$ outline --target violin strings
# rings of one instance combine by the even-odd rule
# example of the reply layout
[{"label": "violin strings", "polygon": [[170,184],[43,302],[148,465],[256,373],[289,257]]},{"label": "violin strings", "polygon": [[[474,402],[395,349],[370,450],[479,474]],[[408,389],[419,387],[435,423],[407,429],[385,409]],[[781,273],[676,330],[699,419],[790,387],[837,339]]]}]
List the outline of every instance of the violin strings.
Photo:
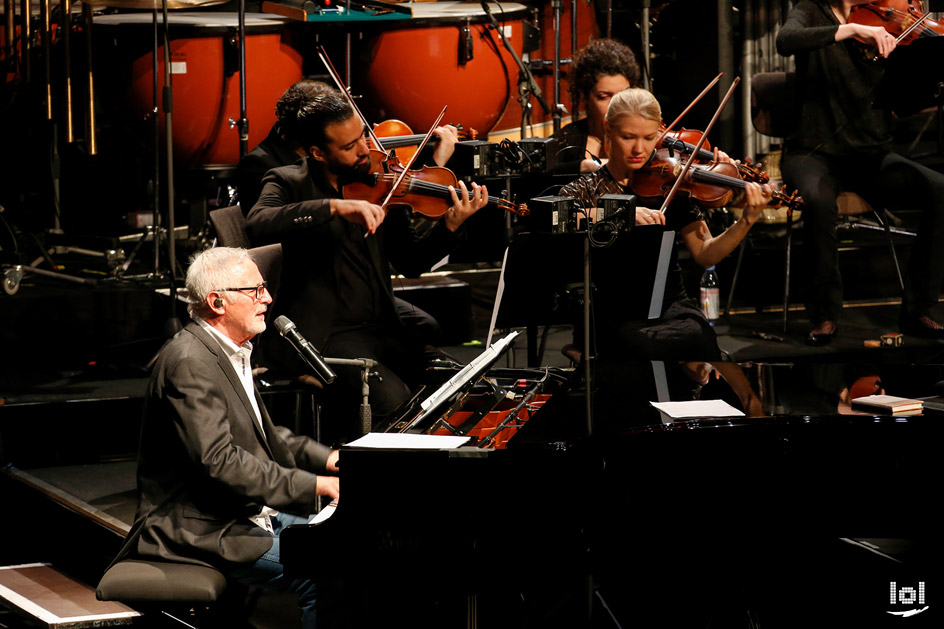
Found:
[{"label": "violin strings", "polygon": [[[412,178],[408,176],[404,181],[410,189],[418,191],[434,193],[446,199],[450,198],[449,191],[449,186],[444,185]],[[489,204],[501,205],[500,202],[505,200],[489,195],[488,200]],[[393,179],[394,175],[384,175],[385,180]]]}]

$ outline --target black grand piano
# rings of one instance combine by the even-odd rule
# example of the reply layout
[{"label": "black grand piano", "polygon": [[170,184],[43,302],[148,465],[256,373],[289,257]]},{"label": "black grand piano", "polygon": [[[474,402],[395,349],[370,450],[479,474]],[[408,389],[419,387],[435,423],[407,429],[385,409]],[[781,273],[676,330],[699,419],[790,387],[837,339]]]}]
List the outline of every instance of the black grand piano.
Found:
[{"label": "black grand piano", "polygon": [[[576,373],[501,448],[459,447],[446,449],[344,448],[341,455],[343,498],[333,515],[320,524],[288,528],[281,538],[286,572],[343,581],[351,626],[464,627],[831,627],[938,626],[944,604],[937,491],[942,475],[940,450],[944,416],[929,410],[918,416],[850,415],[829,391],[816,390],[829,367],[791,364],[739,366],[736,372],[707,364],[644,363],[598,367],[588,423],[586,393]],[[725,400],[735,409],[745,408],[745,381],[761,400],[766,416],[667,418],[649,403],[656,400]],[[944,377],[943,367],[897,365],[881,371],[886,390],[901,396],[929,395]],[[838,381],[850,367],[835,366]]]}]

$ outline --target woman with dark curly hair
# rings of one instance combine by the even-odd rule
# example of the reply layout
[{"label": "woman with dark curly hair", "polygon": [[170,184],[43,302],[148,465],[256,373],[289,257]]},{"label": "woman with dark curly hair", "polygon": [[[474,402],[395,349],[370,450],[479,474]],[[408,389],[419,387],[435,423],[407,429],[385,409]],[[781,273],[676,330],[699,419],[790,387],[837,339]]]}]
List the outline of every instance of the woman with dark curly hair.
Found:
[{"label": "woman with dark curly hair", "polygon": [[[571,96],[586,109],[586,117],[569,124],[555,134],[561,149],[561,162],[554,172],[563,173],[590,172],[597,170],[606,160],[606,148],[604,144],[604,119],[610,99],[618,92],[638,84],[640,69],[632,50],[624,44],[612,39],[598,39],[590,43],[575,54],[569,73]],[[574,119],[578,112],[572,112]]]}]

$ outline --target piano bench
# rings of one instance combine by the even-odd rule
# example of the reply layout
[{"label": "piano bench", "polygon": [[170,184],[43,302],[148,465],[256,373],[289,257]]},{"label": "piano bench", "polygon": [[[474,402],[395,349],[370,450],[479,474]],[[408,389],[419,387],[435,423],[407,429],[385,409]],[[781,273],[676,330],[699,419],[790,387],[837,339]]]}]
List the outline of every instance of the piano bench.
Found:
[{"label": "piano bench", "polygon": [[[126,559],[113,564],[104,574],[96,591],[97,599],[104,601],[119,601],[139,607],[146,613],[150,611],[158,612],[186,626],[192,626],[200,617],[214,620],[214,624],[219,624],[215,607],[224,607],[215,604],[222,601],[229,585],[223,574],[211,567],[173,562]],[[186,621],[180,619],[178,615],[187,615]],[[227,610],[219,609],[224,615]]]},{"label": "piano bench", "polygon": [[43,563],[35,563],[0,567],[0,605],[29,620],[31,626],[55,627],[59,628],[113,626],[136,624],[142,613],[118,602],[105,602],[98,600],[92,588],[60,572],[51,565]]}]

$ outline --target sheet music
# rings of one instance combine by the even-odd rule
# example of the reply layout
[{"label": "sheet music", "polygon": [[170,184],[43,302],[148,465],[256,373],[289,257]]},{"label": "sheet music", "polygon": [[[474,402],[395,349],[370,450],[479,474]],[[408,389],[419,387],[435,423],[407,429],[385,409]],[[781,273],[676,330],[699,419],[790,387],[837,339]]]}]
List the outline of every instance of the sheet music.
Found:
[{"label": "sheet music", "polygon": [[673,418],[714,417],[743,417],[744,413],[722,400],[692,400],[690,401],[664,402],[650,402],[654,407]]},{"label": "sheet music", "polygon": [[319,524],[325,521],[333,515],[338,505],[338,500],[334,499],[318,513],[311,517],[308,523],[311,524]]},{"label": "sheet music", "polygon": [[411,433],[369,433],[347,444],[350,447],[409,449],[442,449],[455,448],[466,445],[472,437],[466,436],[413,434]]},{"label": "sheet music", "polygon": [[425,411],[447,398],[472,378],[479,375],[495,360],[502,354],[511,342],[521,332],[513,331],[491,345],[481,354],[470,362],[446,383],[421,403],[421,408]]}]

